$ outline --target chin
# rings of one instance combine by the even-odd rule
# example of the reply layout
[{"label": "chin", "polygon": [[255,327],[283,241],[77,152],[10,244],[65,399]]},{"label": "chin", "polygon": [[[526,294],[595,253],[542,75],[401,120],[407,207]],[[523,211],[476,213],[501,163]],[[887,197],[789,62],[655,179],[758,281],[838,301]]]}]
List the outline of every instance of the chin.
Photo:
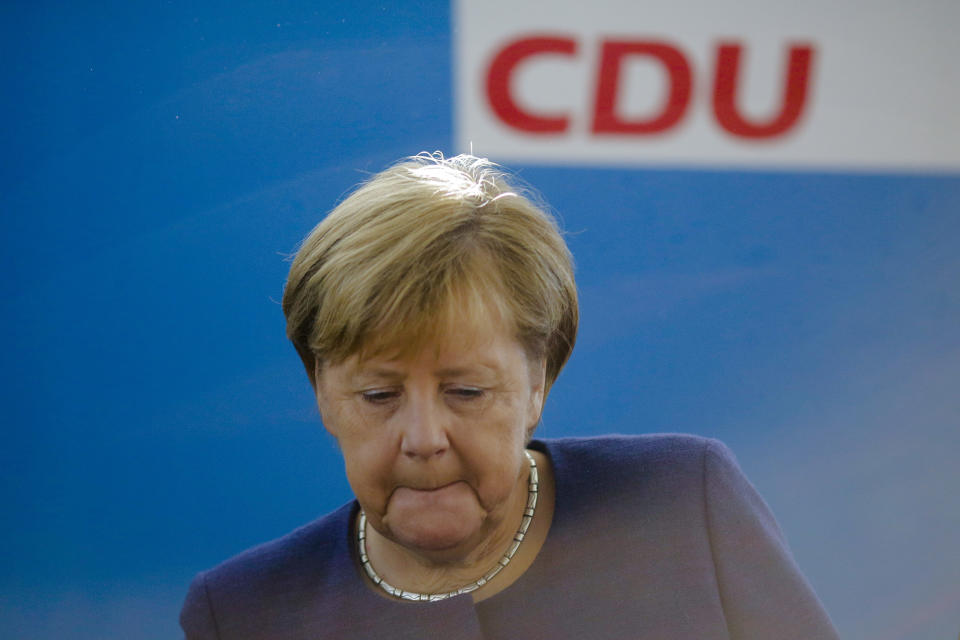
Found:
[{"label": "chin", "polygon": [[457,522],[448,521],[444,522],[422,522],[416,523],[412,526],[389,526],[389,537],[399,544],[410,550],[435,554],[451,554],[466,553],[471,550],[475,538],[479,531],[479,527],[468,526],[462,521]]},{"label": "chin", "polygon": [[429,553],[460,552],[467,553],[480,541],[487,521],[487,512],[482,508],[473,491],[466,483],[456,483],[438,490],[424,491],[403,489],[395,491],[389,502],[386,514],[382,522],[384,533],[395,542],[411,550]]}]

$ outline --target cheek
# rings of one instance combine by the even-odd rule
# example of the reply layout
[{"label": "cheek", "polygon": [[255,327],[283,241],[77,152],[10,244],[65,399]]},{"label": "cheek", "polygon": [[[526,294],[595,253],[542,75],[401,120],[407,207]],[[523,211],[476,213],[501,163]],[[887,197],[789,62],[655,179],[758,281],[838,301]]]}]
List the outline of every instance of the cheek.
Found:
[{"label": "cheek", "polygon": [[391,446],[388,431],[371,424],[353,411],[344,411],[324,416],[326,428],[336,439],[342,455],[347,479],[355,495],[363,502],[377,501],[385,481],[389,475],[393,459],[391,455]]},{"label": "cheek", "polygon": [[321,418],[327,431],[336,438],[342,449],[355,448],[370,441],[385,431],[382,418],[377,411],[372,411],[356,399],[348,398],[337,398],[325,403],[319,402]]},{"label": "cheek", "polygon": [[385,512],[391,489],[391,459],[383,453],[383,448],[379,449],[365,445],[354,447],[341,447],[348,482],[354,494],[369,515],[381,514]]},{"label": "cheek", "polygon": [[505,494],[510,492],[520,471],[527,430],[524,419],[526,412],[518,411],[516,406],[508,406],[496,411],[487,412],[484,420],[470,425],[462,435],[463,447],[460,452],[461,458],[469,465],[478,481],[477,489],[482,503],[487,506],[503,498]]},{"label": "cheek", "polygon": [[497,456],[488,458],[483,471],[479,476],[479,481],[476,487],[477,497],[483,508],[488,512],[493,511],[506,502],[512,493],[521,470],[520,461],[522,454],[516,455],[513,450],[508,451],[504,450],[499,452]]}]

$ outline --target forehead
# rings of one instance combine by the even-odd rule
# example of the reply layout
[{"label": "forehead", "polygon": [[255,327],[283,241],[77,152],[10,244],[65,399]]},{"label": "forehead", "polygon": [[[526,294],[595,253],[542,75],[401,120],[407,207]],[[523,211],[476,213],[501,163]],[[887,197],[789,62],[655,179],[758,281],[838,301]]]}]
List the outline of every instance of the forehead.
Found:
[{"label": "forehead", "polygon": [[401,327],[396,332],[380,332],[376,339],[365,344],[352,358],[359,364],[388,363],[414,359],[434,361],[438,366],[455,367],[469,363],[494,366],[501,358],[503,352],[516,351],[523,352],[520,343],[517,339],[513,322],[503,320],[501,314],[481,309],[458,309],[451,307],[447,313],[431,318],[418,326]]},{"label": "forehead", "polygon": [[384,313],[376,324],[372,326],[354,354],[361,360],[401,358],[431,349],[436,353],[445,352],[451,354],[496,340],[517,339],[517,328],[509,304],[500,291],[488,281],[480,280],[449,290],[426,309],[402,309],[392,313]]}]

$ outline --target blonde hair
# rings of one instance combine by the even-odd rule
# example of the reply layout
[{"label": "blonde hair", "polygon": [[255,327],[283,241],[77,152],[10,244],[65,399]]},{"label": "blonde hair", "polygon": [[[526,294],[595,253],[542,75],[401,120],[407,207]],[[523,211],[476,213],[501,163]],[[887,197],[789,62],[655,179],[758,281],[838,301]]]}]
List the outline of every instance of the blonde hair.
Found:
[{"label": "blonde hair", "polygon": [[444,158],[439,152],[411,157],[370,178],[334,209],[304,240],[292,263],[282,301],[289,337],[302,359],[313,384],[316,368],[325,361],[339,362],[355,354],[391,348],[408,349],[448,337],[457,317],[484,318],[512,323],[514,333],[531,358],[546,360],[546,385],[553,383],[573,349],[578,325],[578,306],[571,256],[553,218],[510,182],[503,170],[488,160],[466,155]]}]

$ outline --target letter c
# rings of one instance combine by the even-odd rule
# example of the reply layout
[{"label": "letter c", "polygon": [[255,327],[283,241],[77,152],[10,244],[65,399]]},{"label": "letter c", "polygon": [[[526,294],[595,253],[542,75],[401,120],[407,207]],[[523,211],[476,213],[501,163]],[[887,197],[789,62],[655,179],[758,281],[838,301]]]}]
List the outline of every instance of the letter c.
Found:
[{"label": "letter c", "polygon": [[576,43],[573,39],[556,37],[531,37],[514,41],[503,48],[496,54],[490,64],[486,78],[486,94],[491,107],[499,119],[511,127],[530,133],[561,133],[569,127],[569,116],[556,114],[538,114],[525,110],[518,105],[511,92],[511,80],[517,66],[531,56],[546,54],[561,54],[569,56],[576,53]]}]

